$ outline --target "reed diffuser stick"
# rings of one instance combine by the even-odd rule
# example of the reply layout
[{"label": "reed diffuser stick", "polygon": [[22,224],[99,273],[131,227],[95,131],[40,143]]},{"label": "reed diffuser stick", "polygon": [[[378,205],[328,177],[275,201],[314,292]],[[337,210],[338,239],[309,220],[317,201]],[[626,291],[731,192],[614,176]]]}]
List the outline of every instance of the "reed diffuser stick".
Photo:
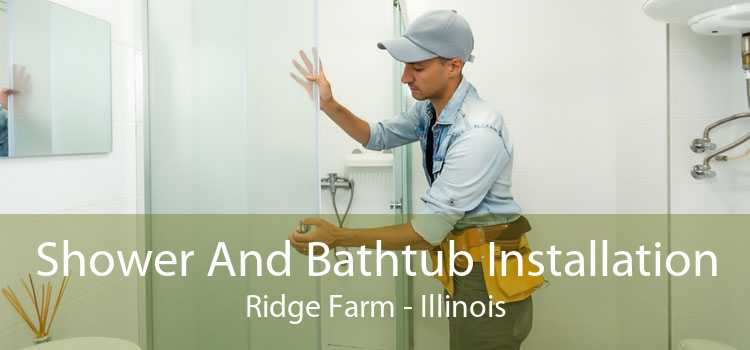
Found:
[{"label": "reed diffuser stick", "polygon": [[[19,279],[26,292],[30,300],[34,301],[34,307],[36,314],[38,320],[40,317],[38,306],[34,297],[33,297],[31,289],[29,288],[23,279]],[[30,279],[30,275],[29,273],[29,277]]]},{"label": "reed diffuser stick", "polygon": [[44,335],[48,335],[47,334],[46,330],[49,324],[48,322],[49,318],[49,313],[50,309],[51,299],[53,288],[52,282],[48,282],[48,286],[47,293],[45,309],[45,318],[44,316],[45,327],[41,328],[42,332],[43,331]]},{"label": "reed diffuser stick", "polygon": [[26,323],[31,330],[36,334],[40,333],[39,332],[33,323],[24,310],[22,306],[13,293],[9,286],[7,289],[3,288],[2,292],[6,298],[16,310],[19,315]]},{"label": "reed diffuser stick", "polygon": [[60,286],[55,304],[48,328],[46,332],[48,335],[51,328],[52,324],[54,321],[57,314],[58,309],[61,303],[61,300],[63,296],[69,280],[69,276],[64,276]]},{"label": "reed diffuser stick", "polygon": [[39,336],[43,337],[44,335],[45,337],[44,330],[45,330],[46,316],[48,304],[47,295],[48,286],[45,282],[42,285],[42,316],[39,321],[39,328],[40,332]]},{"label": "reed diffuser stick", "polygon": [[35,309],[37,314],[37,318],[40,319],[40,315],[41,316],[38,304],[38,300],[33,280],[30,273],[28,275],[31,288],[31,289],[33,293],[33,301]]},{"label": "reed diffuser stick", "polygon": [[[30,300],[34,305],[34,310],[36,313],[36,324],[26,312],[24,306],[10,287],[2,288],[2,293],[20,317],[34,334],[37,339],[48,337],[53,322],[56,317],[66,290],[70,280],[67,276],[63,278],[57,292],[57,299],[52,304],[54,287],[52,282],[43,282],[39,288],[36,287],[30,273],[29,276],[29,285],[21,278],[21,283],[26,293]],[[37,288],[39,292],[37,296]]]}]

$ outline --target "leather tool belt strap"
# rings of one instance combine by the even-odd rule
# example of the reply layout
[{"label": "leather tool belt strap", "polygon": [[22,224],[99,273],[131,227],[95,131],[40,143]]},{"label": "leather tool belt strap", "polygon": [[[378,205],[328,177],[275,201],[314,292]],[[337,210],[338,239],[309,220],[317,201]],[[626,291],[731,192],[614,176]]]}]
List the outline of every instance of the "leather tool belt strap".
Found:
[{"label": "leather tool belt strap", "polygon": [[[544,283],[544,278],[540,276],[530,276],[527,272],[538,272],[537,268],[528,261],[530,250],[525,234],[532,229],[526,217],[522,216],[513,222],[506,224],[469,228],[451,232],[443,241],[440,246],[431,251],[434,268],[438,262],[438,251],[442,251],[441,275],[435,276],[452,296],[454,291],[453,277],[448,273],[447,269],[450,265],[450,242],[453,242],[455,252],[462,251],[468,252],[474,262],[482,264],[488,293],[494,300],[510,302],[523,300]],[[514,256],[510,256],[505,259],[506,276],[500,273],[503,262],[502,256],[503,252],[515,251],[522,257],[521,261]],[[456,268],[462,271],[468,268],[468,260],[462,256],[456,256],[455,263]],[[494,242],[494,252],[490,258],[489,254],[489,242]],[[489,276],[490,264],[494,264],[495,276]],[[518,263],[522,264],[522,274],[518,273]]]}]

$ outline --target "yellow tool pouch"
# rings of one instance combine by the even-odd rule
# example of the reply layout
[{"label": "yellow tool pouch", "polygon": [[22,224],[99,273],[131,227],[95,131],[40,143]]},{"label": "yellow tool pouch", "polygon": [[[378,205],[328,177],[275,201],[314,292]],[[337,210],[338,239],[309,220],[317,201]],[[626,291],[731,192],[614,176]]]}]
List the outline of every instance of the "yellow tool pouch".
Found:
[{"label": "yellow tool pouch", "polygon": [[[540,276],[530,276],[530,272],[538,273],[539,269],[529,261],[530,248],[525,234],[514,240],[494,240],[495,250],[491,255],[489,250],[490,244],[483,229],[479,227],[451,232],[439,246],[431,251],[433,268],[440,267],[440,273],[434,277],[441,283],[452,297],[455,292],[453,277],[448,273],[451,262],[450,241],[454,242],[454,252],[465,251],[469,253],[474,263],[481,263],[487,292],[496,301],[513,302],[523,300],[527,298],[544,283],[544,278]],[[521,256],[520,260],[513,255],[507,256],[505,269],[506,273],[502,274],[503,268],[502,251],[508,252],[517,251]],[[456,268],[462,271],[466,269],[468,265],[467,259],[458,256],[455,262]],[[494,264],[494,275],[490,276],[491,268],[490,264]],[[522,271],[517,271],[521,262]],[[442,257],[442,263],[437,262]],[[442,255],[437,254],[440,250]]]}]

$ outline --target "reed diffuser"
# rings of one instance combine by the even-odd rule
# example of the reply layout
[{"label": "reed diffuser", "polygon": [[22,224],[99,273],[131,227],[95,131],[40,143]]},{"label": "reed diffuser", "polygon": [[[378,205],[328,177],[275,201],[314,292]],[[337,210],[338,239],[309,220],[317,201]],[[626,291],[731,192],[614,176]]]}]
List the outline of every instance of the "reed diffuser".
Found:
[{"label": "reed diffuser", "polygon": [[[2,289],[2,293],[28,327],[35,334],[35,343],[41,343],[49,340],[49,335],[51,328],[56,316],[69,281],[69,277],[64,277],[57,292],[57,296],[54,304],[52,303],[53,287],[52,282],[43,283],[38,291],[30,273],[28,275],[28,286],[24,279],[20,280],[33,307],[34,315],[36,315],[36,323],[26,311],[20,300],[9,286]],[[49,307],[53,305],[52,309]]]}]

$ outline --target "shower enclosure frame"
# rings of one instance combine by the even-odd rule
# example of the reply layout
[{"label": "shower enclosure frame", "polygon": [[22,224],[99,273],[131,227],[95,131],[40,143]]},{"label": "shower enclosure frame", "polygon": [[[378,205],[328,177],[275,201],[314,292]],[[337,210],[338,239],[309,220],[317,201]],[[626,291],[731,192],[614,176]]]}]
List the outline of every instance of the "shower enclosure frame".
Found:
[{"label": "shower enclosure frame", "polygon": [[[150,53],[149,28],[149,0],[138,0],[137,9],[140,15],[141,38],[143,43],[142,54],[142,64],[140,73],[143,78],[142,100],[143,105],[143,180],[144,198],[138,209],[139,215],[138,223],[137,246],[142,252],[153,248],[151,220],[152,209],[151,200],[152,191],[151,174],[151,130],[149,62]],[[396,224],[408,223],[412,212],[411,193],[411,145],[405,145],[393,150],[393,194],[391,206]],[[397,350],[408,350],[413,348],[413,314],[404,310],[404,306],[411,306],[413,298],[412,278],[406,275],[405,264],[399,261],[399,276],[395,278],[395,297],[396,315],[394,325],[395,342],[392,347]],[[145,350],[154,350],[153,313],[153,279],[150,269],[144,278],[138,280],[138,319],[139,345]],[[400,83],[400,79],[403,63],[394,61],[393,70],[393,113],[397,115],[407,110],[409,102],[407,93]],[[397,37],[402,35],[408,23],[406,12],[406,0],[391,0],[393,13],[393,36]],[[320,323],[318,323],[318,348],[322,347]],[[314,36],[315,45],[319,47],[318,36],[318,29],[316,25]],[[315,0],[315,16],[318,17],[319,1]],[[318,281],[318,294],[321,286]],[[313,179],[316,183],[319,179]]]},{"label": "shower enclosure frame", "polygon": [[[396,319],[394,323],[395,339],[394,350],[409,350],[414,347],[413,330],[413,314],[404,310],[407,306],[410,310],[414,310],[412,303],[413,299],[413,279],[406,274],[405,264],[399,261],[399,274],[395,279]],[[400,205],[394,206],[394,213],[396,217],[396,223],[400,224],[409,223],[409,216],[412,212],[411,193],[411,167],[412,161],[410,144],[394,149],[393,179],[394,189],[394,201]],[[404,65],[394,59],[393,67],[394,107],[394,115],[398,115],[407,111],[408,107],[408,95],[400,80]],[[399,37],[403,35],[409,22],[407,12],[406,0],[393,0],[393,37]]]}]

